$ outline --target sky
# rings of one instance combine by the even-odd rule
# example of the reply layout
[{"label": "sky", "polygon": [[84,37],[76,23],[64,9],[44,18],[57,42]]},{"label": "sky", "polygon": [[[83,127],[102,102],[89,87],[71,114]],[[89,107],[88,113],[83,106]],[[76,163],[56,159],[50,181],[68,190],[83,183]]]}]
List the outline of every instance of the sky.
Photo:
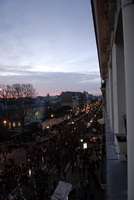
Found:
[{"label": "sky", "polygon": [[38,95],[43,96],[48,94],[53,95],[59,94],[64,91],[72,91],[81,92],[85,91],[91,94],[96,95],[101,94],[100,89],[100,75],[94,30],[90,0],[0,0],[0,84],[14,84],[18,83],[23,84],[31,83],[37,91]]}]

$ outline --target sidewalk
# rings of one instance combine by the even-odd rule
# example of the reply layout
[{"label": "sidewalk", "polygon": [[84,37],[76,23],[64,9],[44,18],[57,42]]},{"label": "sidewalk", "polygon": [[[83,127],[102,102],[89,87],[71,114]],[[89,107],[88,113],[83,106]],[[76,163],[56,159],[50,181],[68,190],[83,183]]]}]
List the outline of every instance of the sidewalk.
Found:
[{"label": "sidewalk", "polygon": [[[78,200],[105,200],[105,190],[101,189],[96,183],[95,179],[91,173],[90,176],[90,180],[89,178],[89,174],[87,169],[85,167],[85,172],[80,173],[79,170],[79,165],[78,163],[78,167],[75,168],[73,172],[71,167],[70,170],[67,176],[67,182],[72,184],[72,187],[73,191],[76,191],[76,197],[71,198],[71,194],[70,197],[70,199],[73,200],[77,199]],[[100,178],[98,173],[98,179]],[[93,197],[94,195],[94,199]]]}]

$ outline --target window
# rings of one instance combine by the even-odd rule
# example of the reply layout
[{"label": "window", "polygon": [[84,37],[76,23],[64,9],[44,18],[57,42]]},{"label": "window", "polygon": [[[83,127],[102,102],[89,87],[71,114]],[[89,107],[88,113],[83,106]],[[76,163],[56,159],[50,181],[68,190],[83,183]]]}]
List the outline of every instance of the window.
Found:
[{"label": "window", "polygon": [[22,126],[21,125],[20,121],[19,123],[18,121],[18,127]]}]

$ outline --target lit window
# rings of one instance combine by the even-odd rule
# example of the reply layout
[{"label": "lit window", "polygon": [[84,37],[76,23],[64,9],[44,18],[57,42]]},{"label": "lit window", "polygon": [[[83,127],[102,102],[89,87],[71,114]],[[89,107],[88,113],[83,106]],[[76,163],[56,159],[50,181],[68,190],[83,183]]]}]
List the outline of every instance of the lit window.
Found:
[{"label": "lit window", "polygon": [[11,128],[11,122],[9,122],[9,128]]},{"label": "lit window", "polygon": [[18,124],[19,128],[21,125],[21,123],[19,121]]},{"label": "lit window", "polygon": [[39,115],[39,111],[38,110],[35,114],[37,117]]},{"label": "lit window", "polygon": [[83,143],[83,149],[87,149],[87,143]]},{"label": "lit window", "polygon": [[14,121],[13,123],[13,127],[15,127],[16,126]]}]

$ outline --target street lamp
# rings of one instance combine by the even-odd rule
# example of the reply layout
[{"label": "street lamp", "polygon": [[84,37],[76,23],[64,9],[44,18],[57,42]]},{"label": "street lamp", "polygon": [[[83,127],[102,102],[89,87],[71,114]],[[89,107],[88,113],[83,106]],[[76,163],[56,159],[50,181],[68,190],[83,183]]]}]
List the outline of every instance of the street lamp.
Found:
[{"label": "street lamp", "polygon": [[80,139],[80,142],[83,142],[83,139]]},{"label": "street lamp", "polygon": [[42,155],[42,162],[44,162],[44,157]]},{"label": "street lamp", "polygon": [[5,119],[3,122],[5,127],[6,127],[7,123],[7,121]]},{"label": "street lamp", "polygon": [[31,176],[32,174],[32,170],[30,168],[28,171],[28,175]]}]

